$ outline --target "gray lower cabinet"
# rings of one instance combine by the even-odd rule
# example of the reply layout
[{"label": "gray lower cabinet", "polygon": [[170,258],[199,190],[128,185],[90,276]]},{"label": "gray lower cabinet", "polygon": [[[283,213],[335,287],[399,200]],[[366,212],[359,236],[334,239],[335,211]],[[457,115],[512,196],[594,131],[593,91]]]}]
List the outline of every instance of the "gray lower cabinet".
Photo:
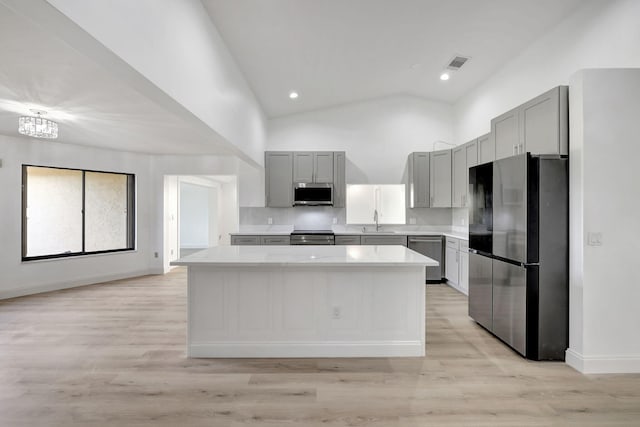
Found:
[{"label": "gray lower cabinet", "polygon": [[235,235],[231,236],[231,245],[260,245],[260,236],[254,235]]},{"label": "gray lower cabinet", "polygon": [[406,191],[407,193],[407,206],[410,208],[424,208],[429,207],[430,199],[430,186],[429,182],[430,178],[430,157],[428,152],[414,152],[409,155],[407,163],[408,175],[408,179]]},{"label": "gray lower cabinet", "polygon": [[265,203],[266,207],[293,207],[293,152],[265,152]]},{"label": "gray lower cabinet", "polygon": [[359,235],[336,235],[335,238],[335,245],[360,245],[361,243],[361,236]]},{"label": "gray lower cabinet", "polygon": [[281,235],[275,236],[263,235],[261,236],[260,237],[260,244],[263,245],[290,245],[290,236],[288,235]]},{"label": "gray lower cabinet", "polygon": [[430,207],[452,207],[452,189],[451,185],[452,171],[452,150],[441,150],[430,153],[430,178],[429,182],[430,188]]},{"label": "gray lower cabinet", "polygon": [[375,235],[361,235],[361,245],[400,245],[407,246],[407,236],[401,235],[395,235],[391,236],[387,235],[383,236]]},{"label": "gray lower cabinet", "polygon": [[495,142],[492,137],[491,132],[482,136],[477,139],[477,145],[478,149],[477,158],[477,164],[481,164],[491,162],[495,160]]}]

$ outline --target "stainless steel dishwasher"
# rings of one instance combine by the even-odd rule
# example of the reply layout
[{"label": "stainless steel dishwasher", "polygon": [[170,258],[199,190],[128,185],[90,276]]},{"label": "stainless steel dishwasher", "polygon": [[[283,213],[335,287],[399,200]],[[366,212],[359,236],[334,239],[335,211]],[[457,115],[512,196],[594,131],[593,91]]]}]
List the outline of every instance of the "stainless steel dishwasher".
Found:
[{"label": "stainless steel dishwasher", "polygon": [[431,283],[438,283],[442,282],[444,267],[444,253],[443,236],[408,236],[408,248],[435,260],[438,261],[440,265],[436,267],[426,267],[426,282]]}]

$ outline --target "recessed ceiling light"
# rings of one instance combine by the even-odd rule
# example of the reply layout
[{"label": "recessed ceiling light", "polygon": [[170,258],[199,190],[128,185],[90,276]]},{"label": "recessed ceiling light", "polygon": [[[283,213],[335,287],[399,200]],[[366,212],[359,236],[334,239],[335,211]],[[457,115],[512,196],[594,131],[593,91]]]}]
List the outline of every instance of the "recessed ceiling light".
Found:
[{"label": "recessed ceiling light", "polygon": [[449,80],[450,76],[448,73],[445,72],[440,75],[440,79],[444,81]]},{"label": "recessed ceiling light", "polygon": [[293,91],[289,93],[289,98],[291,99],[295,99],[299,97],[297,96],[299,96],[297,92]]},{"label": "recessed ceiling light", "polygon": [[417,69],[421,67],[421,64],[419,63],[415,63],[411,65],[410,68],[413,69]]}]

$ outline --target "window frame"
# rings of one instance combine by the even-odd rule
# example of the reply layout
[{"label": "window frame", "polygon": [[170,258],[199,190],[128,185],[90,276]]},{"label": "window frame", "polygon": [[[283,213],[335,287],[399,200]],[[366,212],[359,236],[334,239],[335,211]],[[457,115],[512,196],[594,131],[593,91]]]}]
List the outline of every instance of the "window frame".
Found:
[{"label": "window frame", "polygon": [[[103,254],[135,251],[136,241],[136,176],[132,173],[85,169],[72,168],[29,164],[22,164],[22,200],[21,207],[22,229],[21,236],[22,240],[21,251],[21,258],[23,262],[28,261],[43,260],[76,257]],[[29,167],[46,168],[51,169],[75,171],[82,172],[82,251],[78,252],[32,256],[27,256],[27,196],[28,188],[27,171]],[[85,251],[86,242],[85,217],[86,185],[86,172],[120,175],[125,175],[127,178],[127,247],[125,248],[94,251]]]}]

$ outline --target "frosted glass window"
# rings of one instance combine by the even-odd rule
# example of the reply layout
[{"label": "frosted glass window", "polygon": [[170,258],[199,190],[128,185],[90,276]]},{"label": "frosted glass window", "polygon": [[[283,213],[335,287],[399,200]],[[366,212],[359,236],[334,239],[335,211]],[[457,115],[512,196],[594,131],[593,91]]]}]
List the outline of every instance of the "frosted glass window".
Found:
[{"label": "frosted glass window", "polygon": [[405,224],[406,216],[405,185],[361,185],[347,185],[346,215],[347,224],[374,224],[374,211],[378,211],[378,224]]},{"label": "frosted glass window", "polygon": [[128,174],[102,172],[35,166],[23,166],[23,237],[22,260],[54,258],[104,252],[130,250],[134,249],[134,175]]},{"label": "frosted glass window", "polygon": [[120,174],[93,172],[85,172],[85,250],[89,252],[110,250],[126,248],[128,231],[127,190],[127,175]]},{"label": "frosted glass window", "polygon": [[26,255],[30,257],[75,253],[82,252],[82,209],[83,187],[82,171],[28,166],[26,170],[26,186],[27,190],[25,223],[26,231]]}]

